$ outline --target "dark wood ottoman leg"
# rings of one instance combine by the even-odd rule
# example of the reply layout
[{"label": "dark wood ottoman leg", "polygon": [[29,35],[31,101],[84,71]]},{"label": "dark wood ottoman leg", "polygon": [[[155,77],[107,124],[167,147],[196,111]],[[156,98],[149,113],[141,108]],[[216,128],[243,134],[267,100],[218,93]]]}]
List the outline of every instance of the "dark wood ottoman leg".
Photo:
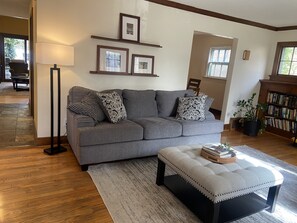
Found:
[{"label": "dark wood ottoman leg", "polygon": [[220,205],[222,203],[214,203],[213,206],[213,212],[212,221],[210,222],[214,223],[217,223],[219,219]]},{"label": "dark wood ottoman leg", "polygon": [[266,204],[267,203],[270,207],[270,208],[266,210],[269,211],[271,213],[273,213],[275,211],[275,207],[276,205],[277,199],[281,185],[277,185],[277,186],[270,187],[269,190],[267,200]]},{"label": "dark wood ottoman leg", "polygon": [[164,184],[165,167],[165,163],[159,159],[158,160],[158,164],[157,173],[156,184],[159,186]]}]

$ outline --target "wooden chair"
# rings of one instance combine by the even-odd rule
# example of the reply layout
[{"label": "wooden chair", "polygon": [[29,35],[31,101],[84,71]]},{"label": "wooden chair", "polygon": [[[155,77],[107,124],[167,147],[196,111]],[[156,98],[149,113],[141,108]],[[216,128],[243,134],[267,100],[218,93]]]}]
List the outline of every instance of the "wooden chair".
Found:
[{"label": "wooden chair", "polygon": [[191,89],[195,91],[196,93],[196,95],[198,95],[200,90],[199,85],[200,87],[201,80],[199,79],[190,78],[188,82],[187,89]]}]

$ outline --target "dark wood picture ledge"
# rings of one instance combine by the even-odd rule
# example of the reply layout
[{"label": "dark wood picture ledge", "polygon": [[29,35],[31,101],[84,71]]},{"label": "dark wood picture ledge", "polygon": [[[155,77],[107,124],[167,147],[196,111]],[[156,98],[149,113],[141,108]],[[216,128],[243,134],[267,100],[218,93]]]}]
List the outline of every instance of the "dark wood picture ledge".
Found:
[{"label": "dark wood picture ledge", "polygon": [[148,43],[137,42],[126,40],[111,38],[99,36],[93,35],[91,35],[91,38],[96,39],[106,40],[108,41],[121,42],[131,44],[146,46],[151,47],[162,48],[162,46],[160,45]]},{"label": "dark wood picture ledge", "polygon": [[158,0],[145,0],[147,1],[165,6],[171,7],[191,12],[208,16],[221,19],[230,21],[243,24],[274,31],[280,31],[297,30],[297,25],[295,26],[278,27],[272,26],[265,24],[252,21],[235,17],[215,12],[199,8],[198,8],[184,4],[179,3],[170,1]]},{"label": "dark wood picture ledge", "polygon": [[107,75],[116,76],[135,76],[150,77],[159,77],[158,75],[154,74],[134,74],[130,73],[116,72],[106,72],[94,71],[90,71],[91,74]]}]

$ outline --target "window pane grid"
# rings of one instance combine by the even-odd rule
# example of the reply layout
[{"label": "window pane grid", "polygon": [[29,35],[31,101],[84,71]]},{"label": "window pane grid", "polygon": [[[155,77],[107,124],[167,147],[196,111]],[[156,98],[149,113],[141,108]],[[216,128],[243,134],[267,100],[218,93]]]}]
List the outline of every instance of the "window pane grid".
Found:
[{"label": "window pane grid", "polygon": [[208,67],[207,76],[212,77],[226,78],[230,59],[231,51],[229,48],[211,48],[210,50],[208,63]]},{"label": "window pane grid", "polygon": [[297,75],[297,47],[283,47],[281,57],[279,64],[279,67],[278,74],[285,75]]}]

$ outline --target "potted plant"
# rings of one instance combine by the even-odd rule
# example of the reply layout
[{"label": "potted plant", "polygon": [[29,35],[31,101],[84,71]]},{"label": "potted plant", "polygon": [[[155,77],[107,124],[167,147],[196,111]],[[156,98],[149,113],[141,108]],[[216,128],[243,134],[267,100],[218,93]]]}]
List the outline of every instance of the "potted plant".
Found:
[{"label": "potted plant", "polygon": [[254,98],[255,100],[256,93],[253,93],[251,97],[246,100],[244,99],[237,101],[236,106],[237,106],[237,110],[238,111],[234,112],[233,116],[236,117],[240,116],[242,124],[243,124],[243,130],[244,134],[251,136],[257,136],[259,131],[261,132],[265,129],[265,125],[264,120],[265,120],[264,116],[264,112],[266,109],[266,104],[257,103],[254,103]]}]

